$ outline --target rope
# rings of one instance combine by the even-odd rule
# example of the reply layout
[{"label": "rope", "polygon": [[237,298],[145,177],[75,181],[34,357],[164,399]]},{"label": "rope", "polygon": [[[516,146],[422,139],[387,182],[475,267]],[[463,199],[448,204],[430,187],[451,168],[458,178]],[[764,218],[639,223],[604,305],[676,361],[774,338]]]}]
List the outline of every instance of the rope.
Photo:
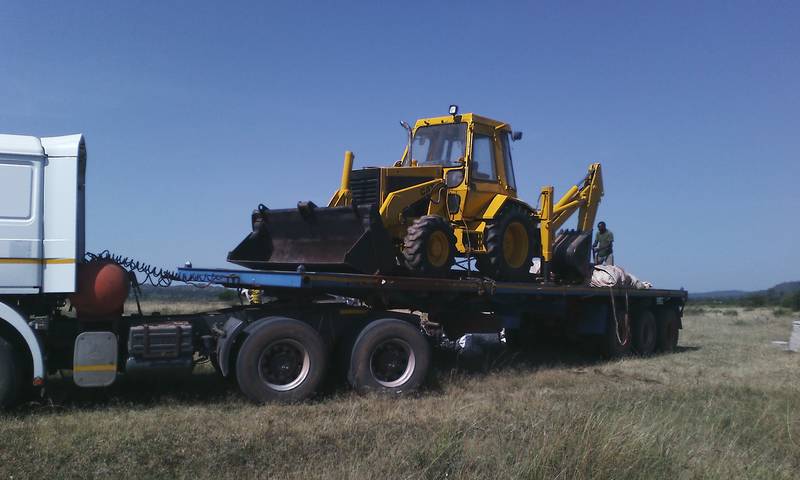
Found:
[{"label": "rope", "polygon": [[[611,299],[612,310],[614,322],[614,328],[615,334],[619,344],[623,345],[624,343],[619,335],[619,322],[618,322],[615,304],[615,300],[613,292],[613,287],[609,286],[609,290]],[[628,292],[626,288],[625,293],[625,298],[626,308],[624,317],[625,321],[626,333],[627,331],[629,335],[628,321],[629,303]]]}]

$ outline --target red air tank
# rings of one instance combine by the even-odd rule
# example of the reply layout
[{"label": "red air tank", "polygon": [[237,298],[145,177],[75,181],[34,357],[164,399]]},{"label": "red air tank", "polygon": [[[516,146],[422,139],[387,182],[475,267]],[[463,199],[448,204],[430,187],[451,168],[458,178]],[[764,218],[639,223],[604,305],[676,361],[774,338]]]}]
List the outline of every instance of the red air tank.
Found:
[{"label": "red air tank", "polygon": [[130,283],[127,271],[116,263],[108,260],[99,260],[77,265],[77,291],[70,298],[71,304],[76,308],[78,316],[81,320],[94,319],[106,319],[110,316],[120,316],[123,312],[124,304],[128,296]]}]

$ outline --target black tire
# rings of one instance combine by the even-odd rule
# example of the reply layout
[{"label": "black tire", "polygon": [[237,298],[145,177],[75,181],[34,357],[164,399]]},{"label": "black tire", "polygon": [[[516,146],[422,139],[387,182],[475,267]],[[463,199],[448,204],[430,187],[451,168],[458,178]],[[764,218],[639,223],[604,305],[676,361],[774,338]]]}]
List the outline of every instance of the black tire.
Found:
[{"label": "black tire", "polygon": [[353,388],[360,393],[375,392],[397,394],[403,394],[415,391],[423,384],[427,376],[431,357],[431,347],[418,328],[405,321],[388,318],[373,321],[362,330],[353,346],[348,373],[348,381]]},{"label": "black tire", "polygon": [[267,317],[249,334],[242,344],[237,357],[235,372],[240,389],[251,400],[258,403],[275,402],[294,402],[301,401],[313,395],[322,381],[326,368],[328,355],[324,344],[319,334],[308,325],[300,321],[283,317]]},{"label": "black tire", "polygon": [[[533,257],[539,255],[540,245],[540,237],[530,212],[518,204],[513,203],[506,206],[498,217],[487,225],[484,235],[484,243],[486,247],[486,253],[477,256],[477,266],[481,273],[492,278],[504,280],[523,280],[529,276]],[[515,234],[519,235],[523,231],[528,237],[528,252],[521,252],[518,256],[504,250],[504,241],[507,235]],[[517,256],[517,260],[509,263],[509,255]]]},{"label": "black tire", "polygon": [[449,221],[440,216],[428,215],[416,219],[408,229],[403,242],[402,254],[405,266],[412,272],[419,275],[439,277],[447,276],[455,262],[456,246],[456,239]]},{"label": "black tire", "polygon": [[680,328],[680,323],[678,313],[674,308],[666,307],[658,309],[656,318],[658,331],[656,351],[667,353],[674,351],[678,345]]},{"label": "black tire", "polygon": [[657,345],[658,335],[656,320],[651,310],[645,309],[637,312],[633,319],[633,349],[636,354],[643,356],[647,356],[654,353]]},{"label": "black tire", "polygon": [[624,308],[617,307],[616,320],[611,308],[607,309],[609,313],[607,321],[606,331],[603,337],[601,348],[603,356],[610,359],[622,357],[630,353],[632,342],[632,333],[630,315],[626,313]]},{"label": "black tire", "polygon": [[22,395],[22,375],[23,369],[21,359],[13,344],[0,336],[0,410],[11,408],[17,404]]}]

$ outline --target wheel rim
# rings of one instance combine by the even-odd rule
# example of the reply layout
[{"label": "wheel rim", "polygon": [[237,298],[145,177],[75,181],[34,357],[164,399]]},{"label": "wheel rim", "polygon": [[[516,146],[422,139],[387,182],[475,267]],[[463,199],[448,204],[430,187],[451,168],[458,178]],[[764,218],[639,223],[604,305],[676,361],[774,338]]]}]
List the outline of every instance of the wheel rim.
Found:
[{"label": "wheel rim", "polygon": [[445,265],[450,255],[450,247],[447,235],[443,232],[438,230],[431,233],[428,239],[426,252],[427,251],[428,262],[435,267],[441,267]]},{"label": "wheel rim", "polygon": [[294,389],[304,382],[308,375],[310,368],[310,357],[306,348],[298,341],[291,339],[282,339],[268,345],[260,355],[258,364],[259,374],[263,382],[270,388],[277,391],[288,391]]},{"label": "wheel rim", "polygon": [[526,228],[520,222],[512,222],[507,226],[503,240],[503,253],[506,264],[512,268],[518,268],[522,267],[528,255],[529,245],[529,237]]},{"label": "wheel rim", "polygon": [[388,388],[395,388],[403,385],[410,379],[414,372],[415,366],[415,355],[409,344],[405,341],[401,339],[390,339],[378,345],[373,351],[370,357],[370,367],[373,378],[382,386]]}]

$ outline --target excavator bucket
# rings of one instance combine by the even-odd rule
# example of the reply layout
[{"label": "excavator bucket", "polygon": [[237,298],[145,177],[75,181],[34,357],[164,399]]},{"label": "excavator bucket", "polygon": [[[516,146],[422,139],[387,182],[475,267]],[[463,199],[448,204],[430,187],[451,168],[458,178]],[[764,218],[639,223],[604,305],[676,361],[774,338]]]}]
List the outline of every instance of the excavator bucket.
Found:
[{"label": "excavator bucket", "polygon": [[590,257],[592,235],[591,231],[586,232],[574,230],[564,230],[559,232],[554,241],[553,250],[553,258],[551,262],[551,269],[560,278],[577,283],[586,283],[590,280],[592,267]]},{"label": "excavator bucket", "polygon": [[296,209],[269,210],[261,204],[252,214],[252,232],[235,248],[227,256],[229,262],[253,269],[296,271],[301,265],[308,271],[356,272],[370,274],[390,271],[396,265],[391,240],[374,205],[318,208],[313,202],[299,202]]}]

